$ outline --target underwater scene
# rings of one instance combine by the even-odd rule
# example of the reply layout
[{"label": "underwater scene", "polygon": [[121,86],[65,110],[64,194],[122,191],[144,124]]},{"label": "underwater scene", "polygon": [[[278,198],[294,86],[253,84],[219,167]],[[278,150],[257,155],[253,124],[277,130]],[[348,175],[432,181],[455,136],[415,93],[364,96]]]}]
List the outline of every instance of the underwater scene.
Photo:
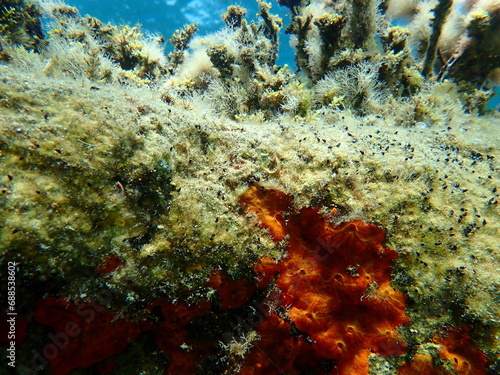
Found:
[{"label": "underwater scene", "polygon": [[194,0],[137,1],[55,0],[0,0],[0,322],[1,374],[30,375],[255,375],[491,375],[500,373],[500,0]]}]

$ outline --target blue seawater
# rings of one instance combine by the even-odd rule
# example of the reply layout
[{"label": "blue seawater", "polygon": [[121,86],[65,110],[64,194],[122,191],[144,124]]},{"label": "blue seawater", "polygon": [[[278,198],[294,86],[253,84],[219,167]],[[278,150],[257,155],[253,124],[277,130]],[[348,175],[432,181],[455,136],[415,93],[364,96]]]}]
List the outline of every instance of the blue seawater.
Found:
[{"label": "blue seawater", "polygon": [[[254,21],[258,12],[257,2],[253,0],[242,0],[238,1],[230,0],[131,0],[127,1],[119,0],[66,0],[67,4],[78,8],[82,15],[88,14],[97,18],[104,22],[115,24],[142,25],[143,29],[149,33],[162,35],[168,40],[175,30],[189,23],[197,22],[200,36],[218,30],[224,26],[221,16],[229,5],[239,5],[245,7],[248,11],[246,18]],[[289,38],[284,32],[284,26],[281,31],[281,36],[278,65],[288,64],[293,70],[295,67],[294,52],[289,43]],[[283,23],[286,27],[290,22],[290,16],[288,8],[279,6],[276,1],[272,1],[272,13],[277,14],[283,19]],[[490,101],[488,108],[495,108],[500,110],[500,89],[496,88],[497,96]],[[167,45],[167,51],[172,47]]]},{"label": "blue seawater", "polygon": [[[186,24],[197,22],[199,29],[198,34],[202,35],[219,30],[224,26],[221,16],[226,10],[229,5],[240,5],[248,10],[246,20],[255,20],[258,12],[257,1],[251,0],[238,1],[230,0],[153,0],[146,1],[140,0],[65,0],[66,4],[77,7],[82,15],[88,14],[99,19],[104,22],[115,24],[142,25],[143,29],[149,33],[162,35],[168,40],[175,30]],[[287,64],[291,67],[295,67],[293,50],[289,45],[289,38],[282,27],[278,64],[282,65]],[[272,13],[277,14],[282,18],[285,26],[290,23],[289,9],[278,5],[274,0],[272,6]],[[167,45],[167,51],[172,46]]]}]

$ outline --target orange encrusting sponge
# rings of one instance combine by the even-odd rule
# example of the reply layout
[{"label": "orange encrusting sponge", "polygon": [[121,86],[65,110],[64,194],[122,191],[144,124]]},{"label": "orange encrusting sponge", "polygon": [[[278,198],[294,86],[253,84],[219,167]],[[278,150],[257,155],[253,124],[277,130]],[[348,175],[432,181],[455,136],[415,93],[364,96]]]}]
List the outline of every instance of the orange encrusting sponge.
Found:
[{"label": "orange encrusting sponge", "polygon": [[487,361],[487,357],[482,351],[475,348],[469,335],[469,328],[462,326],[460,327],[450,329],[442,335],[436,335],[433,339],[434,342],[440,345],[439,356],[443,359],[451,362],[459,375],[481,375],[485,373]]},{"label": "orange encrusting sponge", "polygon": [[[268,374],[278,374],[284,371],[292,373],[312,358],[332,364],[326,373],[358,375],[368,374],[368,355],[372,352],[384,355],[397,355],[405,352],[407,346],[397,333],[397,327],[410,321],[405,312],[406,297],[390,286],[391,261],[397,258],[397,251],[381,246],[385,236],[383,230],[372,224],[356,221],[334,225],[322,218],[316,209],[304,208],[294,214],[291,197],[280,192],[252,185],[239,201],[250,212],[254,212],[262,225],[269,229],[274,239],[278,242],[288,236],[287,258],[278,263],[266,258],[261,259],[255,267],[261,289],[273,279],[281,292],[279,300],[272,303],[286,307],[289,320],[302,334],[295,338],[295,346],[304,346],[307,337],[307,350],[288,359],[296,365],[284,369],[276,365],[280,360],[270,335],[276,335],[276,326],[269,330],[264,322],[258,329],[261,340],[258,350],[254,350],[246,360],[243,368],[261,369],[255,373]],[[264,352],[267,364],[257,363]],[[269,319],[281,319],[273,314]]]},{"label": "orange encrusting sponge", "polygon": [[[433,343],[441,345],[437,355],[443,360],[439,363],[435,364],[431,355],[429,354],[416,353],[412,362],[408,362],[402,365],[398,371],[398,375],[451,375],[455,374],[462,375],[482,375],[486,373],[487,357],[482,351],[475,348],[469,336],[469,328],[462,326],[457,328],[450,328],[443,334],[434,336]],[[452,366],[455,371],[450,371]]]}]

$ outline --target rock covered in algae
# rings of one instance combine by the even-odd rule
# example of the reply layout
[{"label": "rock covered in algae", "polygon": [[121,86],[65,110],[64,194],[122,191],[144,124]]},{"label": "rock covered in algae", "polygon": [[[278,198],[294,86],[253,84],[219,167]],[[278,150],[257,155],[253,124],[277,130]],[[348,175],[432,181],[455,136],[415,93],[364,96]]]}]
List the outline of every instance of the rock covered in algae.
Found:
[{"label": "rock covered in algae", "polygon": [[[433,339],[446,325],[470,327],[474,345],[486,353],[491,374],[498,370],[498,298],[499,226],[498,113],[473,110],[477,98],[488,98],[491,72],[469,79],[438,59],[425,79],[421,71],[430,54],[413,55],[412,49],[424,39],[412,29],[393,28],[381,8],[374,14],[376,30],[365,24],[363,38],[350,40],[361,3],[376,12],[369,0],[350,7],[349,2],[289,4],[293,12],[291,31],[295,39],[297,64],[303,73],[295,76],[288,67],[277,67],[275,43],[281,22],[271,15],[269,6],[261,3],[261,20],[255,23],[244,20],[244,12],[235,8],[226,12],[227,28],[209,37],[193,36],[193,26],[173,38],[178,46],[170,57],[160,54],[157,42],[136,29],[108,26],[58,5],[43,3],[41,8],[57,21],[49,39],[33,48],[34,39],[13,38],[19,30],[1,35],[2,57],[0,88],[1,240],[2,268],[9,260],[18,262],[23,314],[29,316],[39,298],[67,296],[74,301],[93,299],[103,289],[112,291],[114,301],[105,307],[139,321],[150,313],[144,307],[165,296],[195,305],[217,294],[208,281],[213,272],[222,269],[233,279],[251,280],[254,261],[264,256],[278,260],[286,257],[286,239],[278,243],[243,210],[238,200],[252,182],[294,196],[294,208],[316,207],[335,224],[357,220],[375,224],[387,232],[386,247],[399,251],[392,273],[391,287],[407,295],[406,313],[411,321],[399,329],[410,347],[408,357],[429,354],[436,361],[440,356]],[[252,326],[243,334],[252,338],[243,352],[236,352],[239,336],[227,341],[221,351],[227,358],[218,365],[238,369],[256,336]],[[379,358],[373,354],[370,372],[395,374],[405,358]],[[454,64],[465,64],[474,54],[466,54]],[[155,361],[143,354],[144,366]],[[495,69],[494,60],[480,65]],[[325,35],[339,35],[334,44]],[[491,19],[497,14],[485,7]],[[381,44],[369,39],[380,37]]]}]

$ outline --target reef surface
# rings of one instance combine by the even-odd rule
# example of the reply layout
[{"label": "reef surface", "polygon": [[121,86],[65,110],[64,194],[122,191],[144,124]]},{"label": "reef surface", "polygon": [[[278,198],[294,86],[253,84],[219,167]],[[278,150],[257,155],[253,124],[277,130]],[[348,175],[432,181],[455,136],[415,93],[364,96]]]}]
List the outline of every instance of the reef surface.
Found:
[{"label": "reef surface", "polygon": [[[391,2],[359,1],[351,2],[279,2],[290,7],[293,18],[288,30],[295,38],[297,74],[289,67],[275,67],[280,20],[271,14],[271,5],[261,2],[259,22],[246,22],[244,8],[231,6],[223,16],[227,27],[214,35],[195,37],[196,26],[189,25],[172,36],[173,52],[164,55],[159,37],[147,36],[137,27],[106,25],[59,3],[13,1],[9,11],[0,7],[0,100],[1,276],[6,274],[8,262],[17,262],[18,370],[61,375],[72,373],[221,373],[444,374],[493,374],[499,370],[500,334],[499,306],[500,265],[499,175],[500,115],[486,109],[498,67],[498,41],[493,38],[487,48],[478,43],[499,28],[500,3],[493,1],[474,4],[462,28],[461,52],[445,50],[446,21],[454,17],[446,1],[430,2],[427,34],[390,25]],[[357,236],[390,260],[364,262],[364,244],[322,235],[319,222],[329,234],[344,226],[358,230]],[[302,241],[317,241],[322,252],[348,241],[352,259],[334,251],[325,263],[311,263]],[[45,350],[70,321],[81,329],[53,359]],[[365,278],[359,285],[338,289],[332,287],[346,278]],[[295,354],[281,363],[273,362],[274,351]],[[366,337],[351,338],[357,323]],[[42,14],[51,19],[50,27],[41,25]],[[326,301],[342,301],[336,311]],[[248,200],[249,189],[257,195],[257,202]],[[17,13],[26,23],[10,22]],[[347,357],[342,352],[343,344],[352,349]],[[422,4],[416,15],[425,16]],[[96,337],[101,344],[91,349]]]}]

